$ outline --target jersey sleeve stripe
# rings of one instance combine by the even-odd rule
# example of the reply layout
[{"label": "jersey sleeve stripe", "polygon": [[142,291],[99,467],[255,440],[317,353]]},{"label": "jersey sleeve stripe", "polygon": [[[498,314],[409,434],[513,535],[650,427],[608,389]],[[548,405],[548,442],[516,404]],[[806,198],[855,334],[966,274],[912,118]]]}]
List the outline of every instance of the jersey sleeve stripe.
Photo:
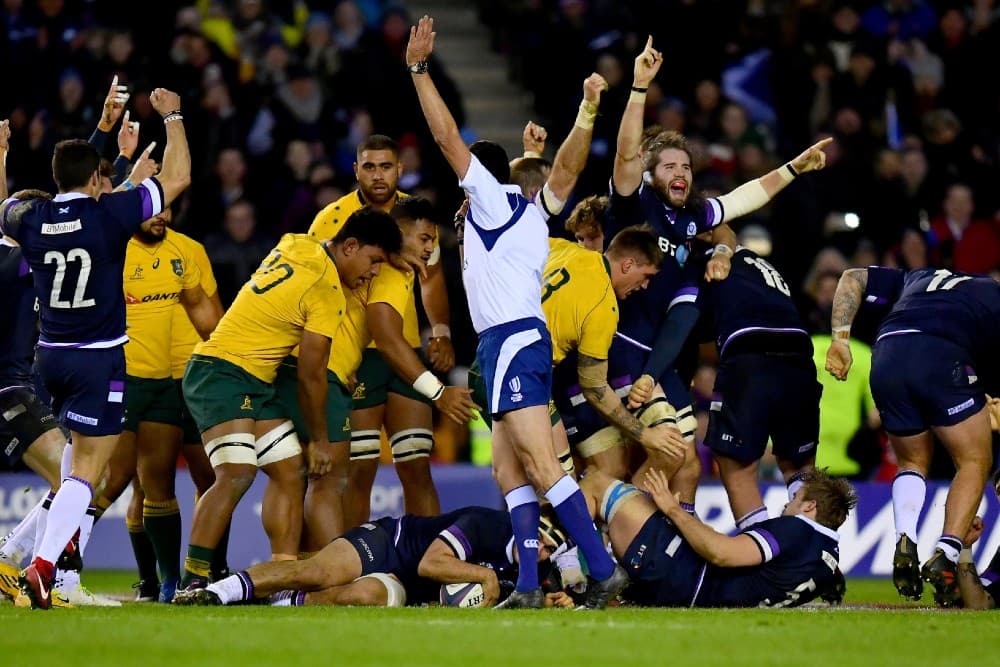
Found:
[{"label": "jersey sleeve stripe", "polygon": [[767,530],[760,528],[755,528],[744,533],[754,539],[761,552],[764,562],[768,562],[780,554],[780,547],[774,536]]},{"label": "jersey sleeve stripe", "polygon": [[143,220],[146,220],[162,212],[164,205],[164,201],[162,187],[156,179],[151,177],[144,180],[137,189],[139,190],[142,203],[142,208]]},{"label": "jersey sleeve stripe", "polygon": [[679,290],[669,304],[668,309],[679,303],[696,303],[700,290],[696,287],[688,287]]},{"label": "jersey sleeve stripe", "polygon": [[721,224],[725,218],[724,206],[720,200],[716,198],[709,198],[707,201],[707,218],[706,222],[711,229]]},{"label": "jersey sleeve stripe", "polygon": [[441,532],[438,536],[449,545],[457,557],[463,561],[467,559],[472,550],[470,544],[463,531],[457,526],[453,525]]}]

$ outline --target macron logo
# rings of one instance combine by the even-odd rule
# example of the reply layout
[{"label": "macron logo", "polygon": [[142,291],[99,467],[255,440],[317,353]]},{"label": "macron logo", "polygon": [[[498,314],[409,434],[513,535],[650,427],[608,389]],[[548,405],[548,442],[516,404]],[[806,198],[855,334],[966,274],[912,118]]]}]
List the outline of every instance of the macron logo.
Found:
[{"label": "macron logo", "polygon": [[46,235],[54,235],[70,233],[78,231],[82,229],[82,222],[77,218],[76,220],[58,223],[44,224],[41,227],[41,234]]}]

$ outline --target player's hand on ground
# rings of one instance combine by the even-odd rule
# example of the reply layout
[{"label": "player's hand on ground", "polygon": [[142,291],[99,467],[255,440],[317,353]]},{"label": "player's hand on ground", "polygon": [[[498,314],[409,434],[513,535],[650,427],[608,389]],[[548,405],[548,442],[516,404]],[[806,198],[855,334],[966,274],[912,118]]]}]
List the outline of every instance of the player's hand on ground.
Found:
[{"label": "player's hand on ground", "polygon": [[484,579],[480,583],[483,588],[484,597],[483,601],[480,605],[480,608],[491,608],[498,602],[500,594],[500,588],[498,579],[495,572],[489,568],[485,568],[487,572]]},{"label": "player's hand on ground", "polygon": [[665,513],[670,509],[679,504],[675,494],[671,491],[667,477],[663,472],[655,468],[651,468],[646,474],[644,483],[654,502],[661,511]]},{"label": "player's hand on ground", "polygon": [[793,168],[799,174],[824,168],[826,163],[826,155],[822,149],[834,141],[832,137],[827,137],[814,144],[794,159],[790,163]]},{"label": "player's hand on ground", "polygon": [[433,51],[435,34],[433,31],[433,19],[425,15],[419,20],[417,26],[411,26],[410,37],[406,50],[405,60],[408,66],[412,66],[416,63],[427,60]]},{"label": "player's hand on ground", "polygon": [[170,113],[181,110],[181,103],[180,96],[176,93],[163,88],[157,88],[152,91],[149,98],[151,105],[161,116],[165,116]]},{"label": "player's hand on ground", "polygon": [[707,264],[704,276],[705,280],[709,282],[726,280],[731,270],[731,256],[722,252],[715,252],[712,256]]},{"label": "player's hand on ground", "polygon": [[437,409],[457,423],[466,424],[474,418],[474,411],[482,411],[471,399],[472,390],[453,386],[446,386],[442,394],[434,403]]},{"label": "player's hand on ground", "polygon": [[313,478],[321,477],[329,472],[332,468],[335,450],[335,446],[328,441],[314,441],[310,442],[307,449],[308,469],[308,475]]},{"label": "player's hand on ground", "polygon": [[845,597],[847,588],[846,584],[846,580],[838,565],[835,571],[833,579],[819,592],[820,599],[829,604],[835,606],[840,605]]},{"label": "player's hand on ground", "polygon": [[[522,142],[524,153],[532,152],[540,154],[544,153],[545,143],[547,136],[547,132],[544,127],[529,120],[525,127],[522,136]],[[461,212],[464,220],[465,210]],[[467,209],[467,202],[462,205]]]},{"label": "player's hand on ground", "polygon": [[845,381],[853,362],[852,355],[848,344],[844,342],[835,340],[831,342],[827,354],[825,368],[832,376],[841,381]]},{"label": "player's hand on ground", "polygon": [[159,165],[156,161],[149,157],[156,145],[155,141],[150,143],[140,156],[133,166],[131,173],[129,174],[128,181],[136,186],[146,179],[158,173],[159,169]]},{"label": "player's hand on ground", "polygon": [[9,148],[10,128],[8,119],[0,120],[0,150],[7,151]]},{"label": "player's hand on ground", "polygon": [[119,85],[117,75],[113,77],[107,96],[104,101],[101,118],[99,122],[99,129],[105,132],[110,132],[121,116],[129,97],[126,86]]},{"label": "player's hand on ground", "polygon": [[130,160],[134,154],[137,148],[139,139],[139,122],[135,121],[130,121],[130,112],[125,110],[123,121],[117,137],[119,154]]},{"label": "player's hand on ground", "polygon": [[641,442],[644,448],[660,453],[667,457],[670,461],[678,464],[684,460],[687,448],[687,444],[683,436],[676,427],[666,424],[661,424],[654,427],[644,429],[642,433]]},{"label": "player's hand on ground", "polygon": [[654,79],[663,61],[662,54],[652,47],[653,41],[652,36],[649,36],[645,47],[641,53],[636,57],[634,67],[634,86],[639,87],[648,87],[649,83]]},{"label": "player's hand on ground", "polygon": [[599,104],[601,94],[608,89],[608,83],[601,75],[595,72],[585,79],[583,83],[584,99],[595,104]]},{"label": "player's hand on ground", "polygon": [[546,593],[544,605],[547,608],[575,608],[575,604],[572,598],[566,593],[562,591],[551,593]]},{"label": "player's hand on ground", "polygon": [[634,410],[640,407],[651,399],[655,386],[655,380],[648,374],[643,374],[633,383],[628,396],[628,409]]},{"label": "player's hand on ground", "polygon": [[455,365],[455,353],[451,339],[447,336],[440,336],[431,338],[428,344],[427,351],[428,360],[433,370],[440,373],[445,373],[450,371]]},{"label": "player's hand on ground", "polygon": [[985,526],[983,520],[978,516],[974,516],[970,524],[970,526],[963,538],[963,545],[967,548],[971,548],[974,543],[979,539],[984,531]]}]

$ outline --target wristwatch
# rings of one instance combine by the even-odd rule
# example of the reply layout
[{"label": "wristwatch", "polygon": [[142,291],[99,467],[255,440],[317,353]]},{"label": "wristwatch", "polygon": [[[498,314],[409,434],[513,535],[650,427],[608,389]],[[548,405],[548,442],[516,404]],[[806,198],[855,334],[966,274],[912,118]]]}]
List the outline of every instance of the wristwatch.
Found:
[{"label": "wristwatch", "polygon": [[427,73],[428,69],[428,61],[424,60],[419,61],[408,67],[409,71],[414,74],[423,74]]}]

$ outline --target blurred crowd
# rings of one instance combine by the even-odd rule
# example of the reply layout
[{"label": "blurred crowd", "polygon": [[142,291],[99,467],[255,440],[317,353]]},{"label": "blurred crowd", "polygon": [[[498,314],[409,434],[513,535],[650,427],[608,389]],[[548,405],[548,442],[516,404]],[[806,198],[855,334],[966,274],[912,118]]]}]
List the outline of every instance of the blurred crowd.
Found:
[{"label": "blurred crowd", "polygon": [[[685,133],[695,151],[696,182],[706,194],[722,193],[777,166],[822,136],[834,136],[825,171],[794,183],[769,206],[735,223],[743,243],[770,257],[786,278],[813,334],[827,336],[834,288],[843,268],[878,263],[911,269],[929,266],[984,273],[1000,270],[1000,81],[993,68],[1000,60],[1000,4],[995,0],[475,0],[494,49],[506,56],[510,77],[532,92],[537,120],[547,123],[549,137],[561,139],[572,124],[582,79],[595,70],[610,83],[595,128],[592,152],[576,197],[607,192],[621,112],[630,93],[632,60],[650,33],[666,61],[647,96],[646,122]],[[132,119],[141,122],[140,148],[153,140],[163,147],[163,126],[147,100],[152,82],[181,92],[192,153],[194,185],[176,209],[177,227],[206,243],[226,304],[282,232],[304,232],[318,209],[354,188],[353,164],[356,144],[374,131],[399,140],[405,174],[398,187],[437,202],[442,222],[451,219],[458,190],[426,128],[402,58],[412,17],[388,0],[204,0],[137,4],[120,0],[2,0],[0,54],[12,84],[0,88],[0,118],[10,117],[13,137],[8,168],[13,187],[52,187],[49,162],[56,141],[92,134],[111,78],[116,75],[132,92]],[[443,224],[444,265],[452,303],[458,363],[470,363],[474,351],[455,249]],[[459,91],[436,59],[431,72],[460,125],[465,123]],[[870,417],[862,396],[857,423],[863,427]],[[881,462],[874,460],[854,474],[871,475]]]}]

